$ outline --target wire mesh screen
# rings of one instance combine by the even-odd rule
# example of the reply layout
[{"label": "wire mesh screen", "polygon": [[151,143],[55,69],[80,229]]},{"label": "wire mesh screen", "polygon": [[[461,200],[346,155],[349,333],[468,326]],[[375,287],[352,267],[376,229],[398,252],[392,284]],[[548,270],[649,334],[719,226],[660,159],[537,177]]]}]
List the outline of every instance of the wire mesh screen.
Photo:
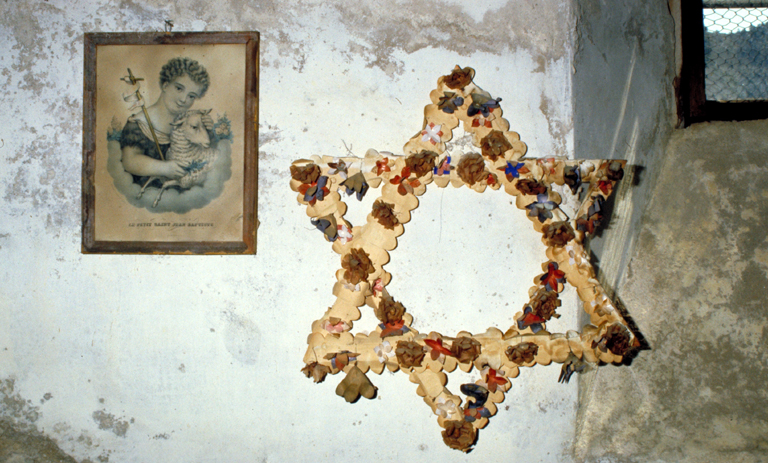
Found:
[{"label": "wire mesh screen", "polygon": [[768,100],[768,7],[757,8],[723,7],[732,4],[740,5],[744,3],[736,1],[726,2],[705,2],[705,6],[714,6],[703,10],[705,31],[705,94],[707,100],[722,101],[743,101]]}]

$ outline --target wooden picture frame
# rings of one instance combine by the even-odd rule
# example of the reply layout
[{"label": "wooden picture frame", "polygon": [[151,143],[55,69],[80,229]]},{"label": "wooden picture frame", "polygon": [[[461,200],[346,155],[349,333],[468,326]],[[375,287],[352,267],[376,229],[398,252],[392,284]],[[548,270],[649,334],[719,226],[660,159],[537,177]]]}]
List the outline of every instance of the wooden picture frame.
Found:
[{"label": "wooden picture frame", "polygon": [[189,33],[85,33],[83,135],[82,253],[206,254],[252,254],[256,253],[257,199],[259,32],[197,32]]}]

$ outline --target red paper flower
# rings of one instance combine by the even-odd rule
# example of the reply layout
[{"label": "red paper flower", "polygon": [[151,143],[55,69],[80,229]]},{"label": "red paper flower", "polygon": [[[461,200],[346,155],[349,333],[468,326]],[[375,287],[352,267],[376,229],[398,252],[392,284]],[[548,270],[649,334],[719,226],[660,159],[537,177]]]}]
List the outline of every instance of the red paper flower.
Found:
[{"label": "red paper flower", "polygon": [[425,344],[431,349],[430,354],[432,359],[435,360],[442,354],[447,356],[451,356],[453,355],[450,349],[446,348],[443,344],[442,339],[438,339],[434,340],[430,339],[424,339]]},{"label": "red paper flower", "polygon": [[390,180],[390,183],[398,186],[397,190],[400,195],[404,196],[407,194],[413,194],[413,189],[421,185],[420,181],[417,179],[409,179],[411,172],[410,167],[404,167],[400,175],[396,175],[395,177]]},{"label": "red paper flower", "polygon": [[611,191],[612,187],[612,183],[609,181],[602,180],[598,182],[598,187],[604,195],[609,195]]},{"label": "red paper flower", "polygon": [[489,368],[487,373],[484,379],[488,389],[492,392],[496,391],[497,387],[501,386],[502,387],[507,385],[508,381],[505,377],[498,375],[496,370]]},{"label": "red paper flower", "polygon": [[542,276],[540,280],[542,284],[544,284],[548,291],[552,291],[559,292],[558,288],[560,283],[565,282],[565,273],[559,270],[557,263],[549,262],[547,272]]},{"label": "red paper flower", "polygon": [[387,172],[391,171],[390,167],[388,165],[389,160],[386,157],[378,161],[376,161],[376,165],[377,175],[381,175],[383,172]]}]

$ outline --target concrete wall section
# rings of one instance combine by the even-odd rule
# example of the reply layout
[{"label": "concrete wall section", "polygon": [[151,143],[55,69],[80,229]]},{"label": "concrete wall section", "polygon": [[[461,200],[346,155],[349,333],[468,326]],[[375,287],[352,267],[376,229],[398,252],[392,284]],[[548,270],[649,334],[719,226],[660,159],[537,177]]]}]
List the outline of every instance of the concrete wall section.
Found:
[{"label": "concrete wall section", "polygon": [[698,124],[674,133],[660,172],[659,181],[643,220],[621,295],[652,349],[641,353],[628,368],[601,368],[589,384],[590,405],[584,409],[585,415],[576,453],[586,461],[667,462],[763,462],[768,454],[768,392],[763,385],[768,374],[768,357],[765,350],[768,337],[768,186],[765,154],[768,150],[768,121]]},{"label": "concrete wall section", "polygon": [[575,72],[573,79],[575,155],[579,158],[608,158],[627,159],[630,166],[614,197],[615,208],[609,225],[590,245],[600,259],[600,269],[606,285],[614,289],[619,289],[643,208],[651,194],[666,142],[676,120],[674,116],[675,107],[672,83],[675,75],[674,46],[674,22],[665,1],[625,0],[607,3],[595,0],[578,0],[577,5],[577,48],[574,60]]}]

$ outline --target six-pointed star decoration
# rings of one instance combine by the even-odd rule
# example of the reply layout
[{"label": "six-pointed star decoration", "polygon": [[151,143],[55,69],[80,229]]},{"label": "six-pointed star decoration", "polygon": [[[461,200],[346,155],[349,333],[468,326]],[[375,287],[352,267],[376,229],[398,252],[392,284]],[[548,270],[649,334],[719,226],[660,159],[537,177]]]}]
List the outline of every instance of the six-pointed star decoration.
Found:
[{"label": "six-pointed star decoration", "polygon": [[[601,363],[620,363],[626,354],[640,343],[597,279],[584,247],[585,239],[594,232],[602,218],[604,202],[623,175],[625,160],[574,160],[559,158],[525,159],[526,147],[503,117],[499,102],[473,83],[474,69],[456,67],[450,75],[440,77],[426,109],[423,129],[404,145],[404,156],[382,155],[370,149],[363,158],[318,157],[295,161],[291,167],[291,188],[299,193],[298,201],[307,207],[307,214],[342,258],[333,292],[337,299],[321,318],[313,322],[303,372],[317,382],[344,370],[347,376],[335,392],[351,402],[362,396],[370,398],[375,390],[365,372],[404,371],[411,381],[418,385],[416,390],[437,416],[444,442],[452,448],[468,452],[477,439],[477,430],[487,425],[521,367],[554,362],[564,364],[559,380],[567,382],[573,373]],[[413,318],[386,288],[393,276],[383,268],[419,201],[429,185],[467,187],[479,192],[504,188],[542,237],[547,259],[529,291],[530,300],[515,317],[516,323],[505,332],[493,327],[478,335],[462,331],[450,337],[435,332],[421,333],[412,328]],[[558,316],[559,296],[566,284],[574,287],[591,321],[579,332],[551,333],[546,330],[547,321]],[[343,218],[347,208],[337,190],[355,176],[358,193],[381,186],[381,195],[374,203],[366,224],[353,226]],[[445,145],[461,121],[479,152],[448,156]],[[474,367],[482,374],[477,383],[461,385],[464,400],[446,387],[447,375],[458,367],[467,372]],[[352,333],[353,323],[361,317],[359,308],[366,305],[373,309],[380,323],[370,334]],[[555,187],[570,189],[581,202],[575,213],[567,216]],[[346,175],[341,177],[340,162],[348,166]],[[448,94],[452,105],[444,104]]]}]

